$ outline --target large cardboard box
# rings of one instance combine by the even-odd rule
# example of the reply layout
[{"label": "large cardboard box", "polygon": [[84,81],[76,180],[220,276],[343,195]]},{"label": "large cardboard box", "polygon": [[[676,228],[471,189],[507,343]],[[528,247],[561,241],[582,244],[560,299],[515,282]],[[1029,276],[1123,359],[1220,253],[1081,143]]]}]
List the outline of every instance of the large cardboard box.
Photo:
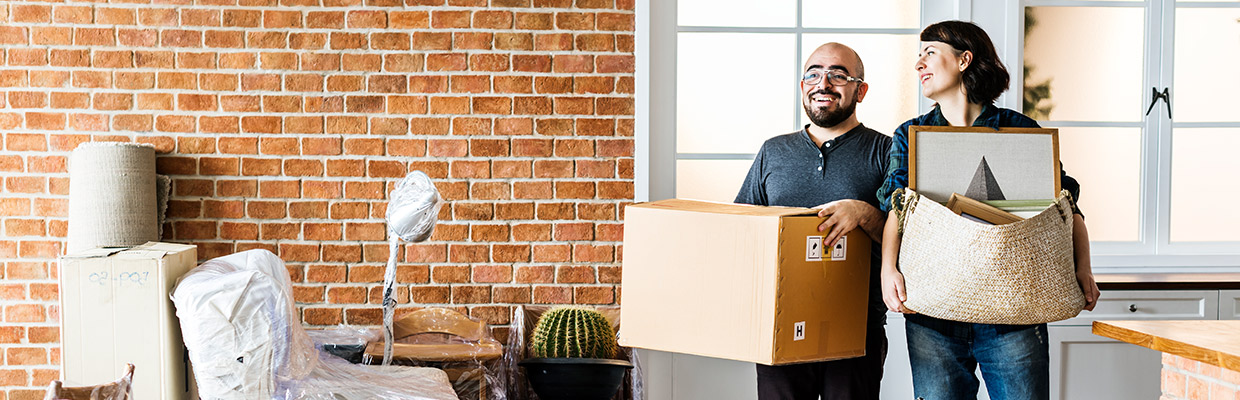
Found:
[{"label": "large cardboard box", "polygon": [[823,234],[816,229],[821,222],[814,209],[767,207],[673,199],[629,206],[625,210],[620,343],[625,346],[776,365],[858,357],[864,355],[871,241],[860,229],[852,231],[832,249],[822,249]]},{"label": "large cardboard box", "polygon": [[136,400],[192,398],[193,384],[174,306],[169,297],[178,279],[195,266],[197,258],[195,246],[178,244],[150,242],[133,248],[97,248],[62,256],[60,273],[61,293],[63,380],[66,386],[89,386],[114,381],[123,374],[126,362],[135,365],[132,393]]}]

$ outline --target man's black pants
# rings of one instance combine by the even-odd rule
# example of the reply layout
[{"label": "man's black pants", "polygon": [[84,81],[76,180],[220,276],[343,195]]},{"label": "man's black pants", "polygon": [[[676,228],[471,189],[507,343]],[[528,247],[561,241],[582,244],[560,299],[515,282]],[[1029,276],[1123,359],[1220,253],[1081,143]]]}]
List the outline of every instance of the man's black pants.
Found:
[{"label": "man's black pants", "polygon": [[878,399],[883,366],[888,347],[883,324],[874,324],[867,329],[866,348],[866,355],[858,358],[780,366],[757,365],[758,400],[814,400],[820,398],[826,400],[859,400]]}]

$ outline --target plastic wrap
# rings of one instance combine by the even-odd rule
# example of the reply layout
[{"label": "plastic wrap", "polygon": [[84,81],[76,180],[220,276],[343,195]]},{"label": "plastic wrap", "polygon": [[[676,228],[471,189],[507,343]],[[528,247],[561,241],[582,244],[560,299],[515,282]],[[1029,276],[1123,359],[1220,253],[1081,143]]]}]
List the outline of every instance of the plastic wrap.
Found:
[{"label": "plastic wrap", "polygon": [[[519,362],[526,358],[530,336],[542,314],[556,306],[517,306],[511,322],[503,363],[504,376],[503,380],[507,388],[507,399],[528,399],[535,400],[540,399],[528,385],[524,370],[518,366]],[[628,360],[635,367],[627,372],[619,390],[612,400],[640,400],[644,398],[644,386],[641,378],[644,374],[644,370],[635,351],[631,348],[620,346],[617,359]],[[611,322],[613,329],[618,330],[620,323],[620,307],[594,307]]]},{"label": "plastic wrap", "polygon": [[396,303],[393,297],[400,239],[418,243],[427,239],[432,235],[442,201],[437,189],[426,174],[420,171],[413,171],[400,181],[390,194],[386,214],[387,227],[390,235],[389,242],[389,258],[385,273],[383,297],[384,347],[382,365],[391,364],[393,335],[392,329],[394,308]]},{"label": "plastic wrap", "polygon": [[355,365],[324,350],[324,343],[356,348],[378,338],[377,332],[341,330],[314,334],[321,341],[317,346],[301,326],[293,305],[291,283],[283,262],[268,250],[256,249],[210,260],[186,274],[179,283],[172,296],[197,381],[200,397],[206,399],[312,399],[335,400],[356,399],[445,400],[458,398],[443,371],[429,368],[387,367]]},{"label": "plastic wrap", "polygon": [[318,360],[317,367],[304,379],[287,382],[274,397],[281,399],[323,400],[364,399],[425,400],[454,400],[459,399],[448,380],[448,376],[442,369],[399,366],[358,365],[342,358],[334,351],[324,346],[339,346],[347,348],[359,348],[378,338],[380,332],[376,329],[338,328],[326,330],[313,330],[308,332],[315,344]]},{"label": "plastic wrap", "polygon": [[255,249],[210,260],[183,276],[172,294],[201,398],[207,399],[245,399],[270,398],[277,388],[277,382],[304,378],[313,368],[318,358],[312,344],[300,325],[292,300],[290,279],[282,260],[268,250]]},{"label": "plastic wrap", "polygon": [[[502,400],[507,398],[501,369],[504,352],[502,343],[492,337],[485,322],[446,308],[426,308],[404,315],[393,324],[395,333],[393,365],[432,367],[443,369],[448,375],[454,389],[461,399],[472,400],[477,399]],[[382,342],[376,340],[370,342],[363,348],[357,348],[347,341],[340,341],[327,347],[333,348],[335,354],[346,359],[356,359],[365,364],[378,364],[382,362],[383,351]],[[381,335],[377,329],[367,334],[376,337]]]},{"label": "plastic wrap", "polygon": [[94,386],[78,387],[69,387],[63,386],[63,381],[55,380],[50,383],[44,400],[68,399],[75,400],[132,400],[132,381],[135,368],[134,364],[127,364],[125,374],[119,379],[113,382]]},{"label": "plastic wrap", "polygon": [[390,195],[386,213],[386,218],[389,232],[405,241],[420,242],[429,238],[437,221],[438,213],[443,201],[433,183],[427,175],[421,171],[413,171],[397,183]]}]

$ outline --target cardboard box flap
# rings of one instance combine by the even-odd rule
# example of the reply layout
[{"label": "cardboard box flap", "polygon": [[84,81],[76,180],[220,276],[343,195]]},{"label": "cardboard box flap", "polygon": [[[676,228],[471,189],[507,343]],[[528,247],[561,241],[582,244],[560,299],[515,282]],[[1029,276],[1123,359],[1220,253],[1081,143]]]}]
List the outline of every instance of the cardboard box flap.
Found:
[{"label": "cardboard box flap", "polygon": [[657,201],[632,205],[629,207],[636,207],[654,209],[660,209],[721,214],[757,216],[773,216],[777,217],[784,216],[813,215],[817,214],[817,210],[807,208],[791,207],[769,207],[744,204],[715,202],[685,199],[668,199]]},{"label": "cardboard box flap", "polygon": [[94,258],[107,257],[130,248],[128,247],[103,247],[99,248],[95,248],[87,250],[83,250],[72,254],[63,255],[62,258],[67,259],[81,259]]}]

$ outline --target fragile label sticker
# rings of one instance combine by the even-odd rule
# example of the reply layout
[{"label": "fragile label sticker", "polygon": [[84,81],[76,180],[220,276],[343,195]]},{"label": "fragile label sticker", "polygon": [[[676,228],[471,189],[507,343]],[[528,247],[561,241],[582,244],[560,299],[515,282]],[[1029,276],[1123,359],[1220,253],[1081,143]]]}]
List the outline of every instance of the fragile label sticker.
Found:
[{"label": "fragile label sticker", "polygon": [[805,339],[805,322],[801,321],[794,324],[794,331],[793,329],[794,337],[794,341],[797,341]]},{"label": "fragile label sticker", "polygon": [[846,257],[847,236],[841,236],[837,241],[835,245],[831,251],[831,261],[844,261]]},{"label": "fragile label sticker", "polygon": [[808,236],[806,244],[806,257],[805,261],[821,261],[823,256],[823,236]]}]

